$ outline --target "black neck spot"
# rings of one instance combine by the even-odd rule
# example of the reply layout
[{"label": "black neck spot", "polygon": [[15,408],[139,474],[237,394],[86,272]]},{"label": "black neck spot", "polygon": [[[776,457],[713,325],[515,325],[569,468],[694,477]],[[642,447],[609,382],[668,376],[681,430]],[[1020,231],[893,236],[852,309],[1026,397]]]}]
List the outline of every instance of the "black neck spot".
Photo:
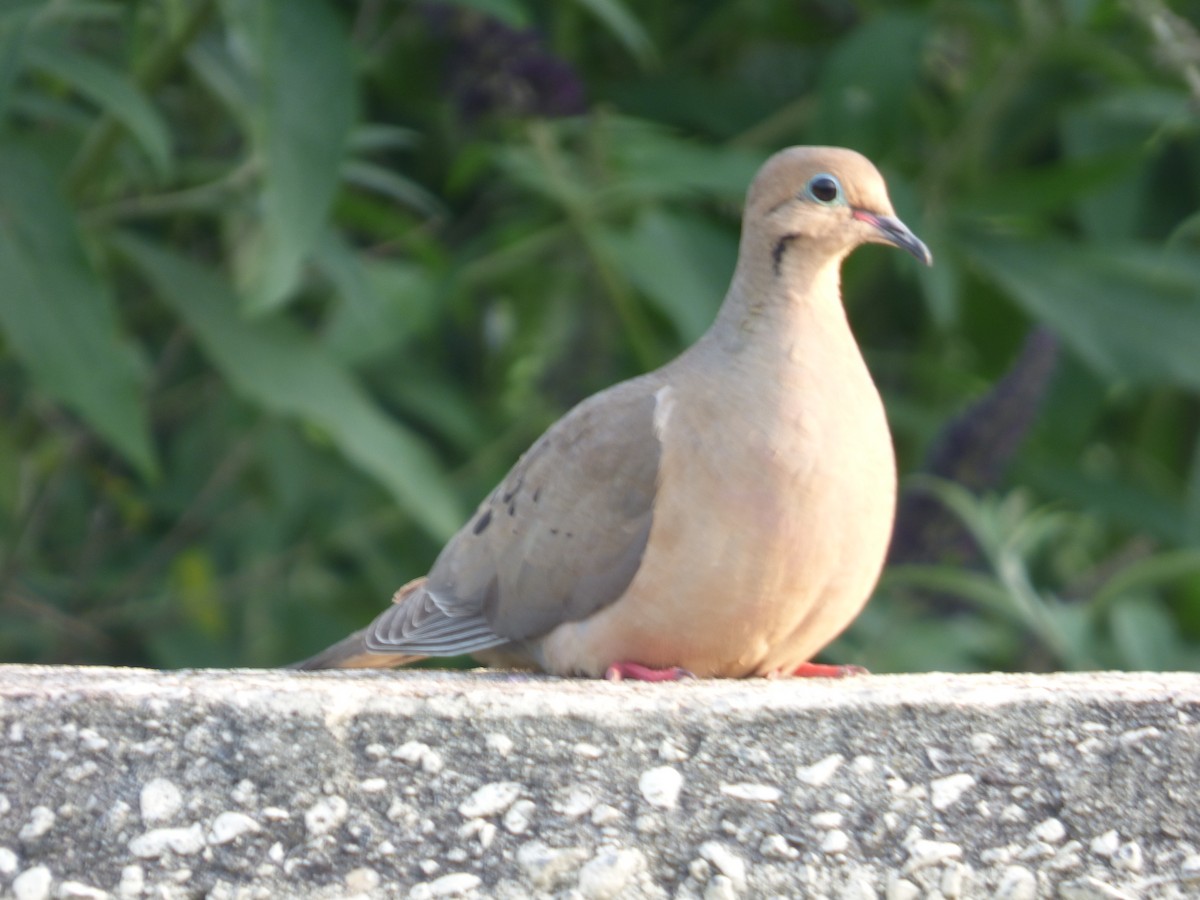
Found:
[{"label": "black neck spot", "polygon": [[783,258],[791,242],[800,237],[799,233],[792,233],[781,236],[777,241],[772,250],[773,272],[776,277],[780,275]]}]

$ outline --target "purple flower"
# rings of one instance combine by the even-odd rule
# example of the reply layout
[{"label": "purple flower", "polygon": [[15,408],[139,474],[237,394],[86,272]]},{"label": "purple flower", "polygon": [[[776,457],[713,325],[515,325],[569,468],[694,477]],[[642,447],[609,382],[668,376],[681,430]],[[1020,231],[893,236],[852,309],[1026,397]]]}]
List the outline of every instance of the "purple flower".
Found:
[{"label": "purple flower", "polygon": [[432,30],[448,39],[451,47],[446,62],[446,86],[462,115],[471,121],[492,115],[511,117],[559,117],[581,114],[587,107],[582,81],[570,64],[548,51],[541,34],[533,29],[515,29],[491,17],[463,10],[452,10],[442,4],[428,4],[422,8]]}]

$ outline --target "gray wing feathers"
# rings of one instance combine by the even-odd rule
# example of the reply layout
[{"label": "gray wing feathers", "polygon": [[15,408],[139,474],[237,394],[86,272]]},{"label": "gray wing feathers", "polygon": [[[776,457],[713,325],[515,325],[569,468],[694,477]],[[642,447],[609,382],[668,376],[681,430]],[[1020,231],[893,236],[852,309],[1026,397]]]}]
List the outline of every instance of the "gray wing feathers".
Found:
[{"label": "gray wing feathers", "polygon": [[395,604],[375,619],[364,632],[363,643],[369,651],[377,653],[403,652],[428,656],[451,656],[479,651],[504,643],[505,639],[496,635],[482,617],[463,611],[448,610],[424,583],[405,594],[403,589],[397,595]]},{"label": "gray wing feathers", "polygon": [[656,382],[646,376],[610,388],[575,407],[535,443],[442,551],[425,582],[397,593],[396,603],[368,627],[365,643],[372,652],[450,655],[473,652],[542,635],[564,622],[583,619],[619,598],[638,570],[651,525],[661,449],[654,426]]}]

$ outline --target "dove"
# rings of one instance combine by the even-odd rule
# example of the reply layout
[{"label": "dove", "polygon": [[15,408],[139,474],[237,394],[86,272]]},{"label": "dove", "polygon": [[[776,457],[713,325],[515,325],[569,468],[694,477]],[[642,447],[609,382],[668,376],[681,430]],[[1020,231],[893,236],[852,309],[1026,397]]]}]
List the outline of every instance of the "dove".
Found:
[{"label": "dove", "polygon": [[735,272],[714,323],[697,342],[660,368],[604,390],[577,404],[538,439],[442,550],[428,574],[401,587],[388,607],[369,626],[294,667],[303,669],[391,667],[422,658],[470,654],[485,664],[538,669],[555,675],[662,680],[681,678],[843,674],[849,667],[821,666],[810,661],[858,615],[875,587],[887,552],[895,512],[896,468],[884,406],[847,320],[840,291],[840,265],[862,243],[890,244],[931,265],[931,252],[894,213],[883,177],[867,158],[851,149],[792,146],[767,159],[748,188]]}]

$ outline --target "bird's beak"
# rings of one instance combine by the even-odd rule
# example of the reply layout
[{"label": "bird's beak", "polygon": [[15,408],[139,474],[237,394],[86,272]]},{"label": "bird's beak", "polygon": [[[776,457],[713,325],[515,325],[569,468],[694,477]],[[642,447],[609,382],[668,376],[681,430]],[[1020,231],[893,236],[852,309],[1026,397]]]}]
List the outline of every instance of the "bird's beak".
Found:
[{"label": "bird's beak", "polygon": [[852,214],[854,218],[867,223],[874,227],[885,241],[905,250],[927,266],[932,265],[932,254],[924,243],[901,221],[893,216],[881,215],[860,209],[854,209]]}]

